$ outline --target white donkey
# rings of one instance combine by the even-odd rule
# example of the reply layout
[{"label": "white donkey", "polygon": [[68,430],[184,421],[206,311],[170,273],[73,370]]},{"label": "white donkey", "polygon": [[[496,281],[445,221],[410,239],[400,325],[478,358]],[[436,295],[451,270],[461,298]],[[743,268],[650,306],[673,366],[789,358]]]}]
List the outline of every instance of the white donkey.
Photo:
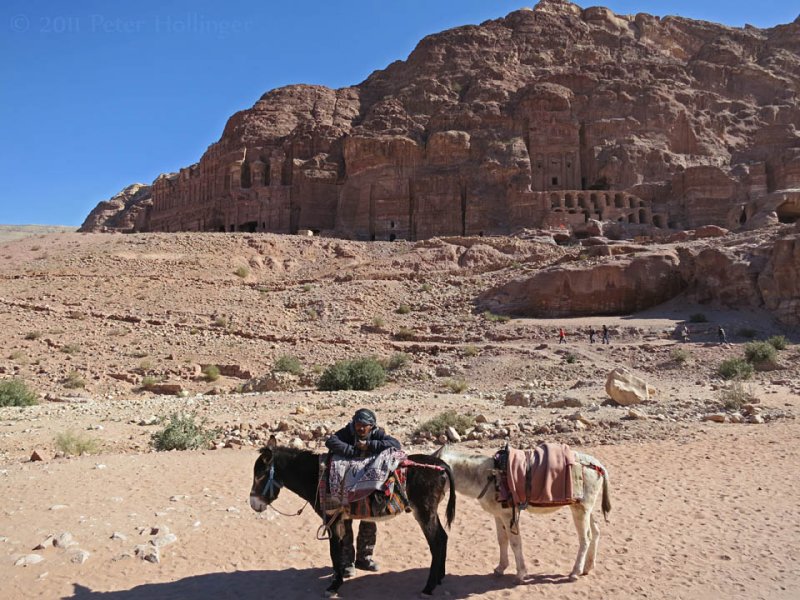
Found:
[{"label": "white donkey", "polygon": [[[448,463],[452,468],[457,493],[478,499],[482,508],[494,516],[500,552],[500,561],[494,572],[498,577],[504,573],[509,564],[508,547],[510,541],[516,563],[516,580],[521,583],[527,575],[519,529],[512,531],[511,524],[513,512],[511,507],[505,508],[496,500],[493,482],[486,486],[495,475],[493,456],[466,454],[446,445],[437,450],[434,455]],[[593,510],[598,496],[602,493],[602,510],[606,522],[611,509],[608,472],[599,461],[589,455],[575,452],[576,462],[583,465],[583,498],[575,504],[567,505],[571,509],[579,540],[578,554],[570,576],[571,581],[587,574],[593,568],[597,556],[600,530]],[[565,506],[545,507],[528,506],[528,512],[543,514],[553,512]]]}]

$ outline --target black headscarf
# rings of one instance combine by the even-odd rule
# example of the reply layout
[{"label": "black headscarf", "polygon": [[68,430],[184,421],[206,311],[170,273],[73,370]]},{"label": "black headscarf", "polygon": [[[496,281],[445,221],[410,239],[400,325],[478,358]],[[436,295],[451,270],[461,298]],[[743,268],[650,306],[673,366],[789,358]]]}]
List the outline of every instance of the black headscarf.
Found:
[{"label": "black headscarf", "polygon": [[376,416],[374,412],[366,408],[362,408],[357,410],[353,417],[352,421],[355,423],[358,422],[363,423],[369,425],[375,426],[377,421]]}]

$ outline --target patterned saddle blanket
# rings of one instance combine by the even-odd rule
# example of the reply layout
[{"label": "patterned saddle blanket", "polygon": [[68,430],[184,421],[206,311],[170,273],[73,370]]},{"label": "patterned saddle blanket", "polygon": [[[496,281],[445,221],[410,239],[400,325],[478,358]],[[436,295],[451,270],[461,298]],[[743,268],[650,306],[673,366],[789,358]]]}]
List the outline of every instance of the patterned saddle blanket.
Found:
[{"label": "patterned saddle blanket", "polygon": [[566,444],[544,443],[531,450],[519,450],[507,447],[495,454],[495,469],[501,474],[497,478],[497,499],[505,505],[514,505],[523,508],[530,506],[542,507],[567,505],[579,502],[583,496],[583,469],[581,464],[577,462],[574,452]]},{"label": "patterned saddle blanket", "polygon": [[409,510],[406,492],[406,467],[401,464],[406,458],[405,452],[394,450],[387,450],[378,455],[361,459],[348,459],[335,455],[320,455],[320,478],[318,484],[320,506],[327,514],[342,509],[352,518],[361,518],[385,516]]}]

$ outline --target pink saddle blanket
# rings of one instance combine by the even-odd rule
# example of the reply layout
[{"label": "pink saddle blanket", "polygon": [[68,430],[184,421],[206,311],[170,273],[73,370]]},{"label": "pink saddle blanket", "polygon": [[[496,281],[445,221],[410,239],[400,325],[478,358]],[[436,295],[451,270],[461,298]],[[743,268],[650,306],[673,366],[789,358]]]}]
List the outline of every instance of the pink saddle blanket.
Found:
[{"label": "pink saddle blanket", "polygon": [[[532,450],[508,449],[507,482],[508,489],[516,505],[549,506],[571,504],[577,500],[573,494],[573,480],[571,469],[576,463],[574,452],[565,444],[545,443]],[[530,466],[531,473],[527,474]]]}]

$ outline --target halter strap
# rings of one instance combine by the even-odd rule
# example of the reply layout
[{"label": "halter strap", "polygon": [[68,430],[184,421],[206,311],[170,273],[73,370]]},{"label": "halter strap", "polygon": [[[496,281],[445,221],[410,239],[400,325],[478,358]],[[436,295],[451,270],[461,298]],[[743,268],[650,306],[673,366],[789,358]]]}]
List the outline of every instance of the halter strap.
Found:
[{"label": "halter strap", "polygon": [[270,465],[269,474],[263,490],[262,496],[269,498],[272,494],[273,490],[277,493],[283,485],[274,479],[274,474],[275,470],[274,463]]}]

